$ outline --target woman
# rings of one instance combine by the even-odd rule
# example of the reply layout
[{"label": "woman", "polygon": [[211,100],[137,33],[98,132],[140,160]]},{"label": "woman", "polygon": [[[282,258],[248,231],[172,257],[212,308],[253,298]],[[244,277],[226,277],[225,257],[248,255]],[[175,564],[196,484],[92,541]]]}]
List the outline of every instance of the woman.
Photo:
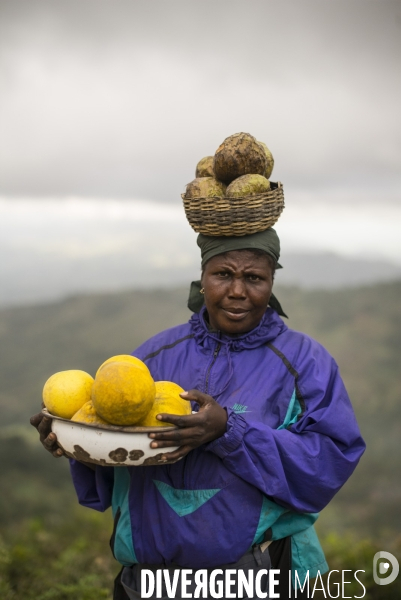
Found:
[{"label": "woman", "polygon": [[[188,323],[160,333],[133,352],[148,365],[154,379],[174,381],[189,392],[182,394],[200,411],[188,416],[159,415],[160,419],[175,423],[177,430],[150,434],[152,447],[161,449],[161,460],[182,459],[173,464],[142,467],[94,468],[71,460],[72,476],[81,504],[100,510],[113,506],[115,525],[112,541],[114,555],[124,567],[116,585],[115,598],[141,598],[141,571],[154,572],[163,569],[185,568],[194,570],[188,589],[193,591],[200,580],[195,570],[208,569],[208,575],[220,567],[223,576],[229,569],[244,570],[253,569],[255,580],[259,569],[279,568],[281,572],[279,587],[275,587],[281,598],[288,597],[288,569],[303,582],[308,570],[310,578],[326,570],[327,566],[313,527],[317,514],[331,499],[352,473],[365,447],[357,426],[350,402],[334,361],[320,345],[305,335],[288,329],[280,317],[281,307],[272,294],[274,273],[279,257],[279,240],[273,228],[253,235],[229,238],[197,236],[202,256],[202,276],[200,287],[192,286],[189,306],[197,310]],[[40,427],[43,444],[58,456],[55,437],[42,422]],[[267,592],[268,582],[262,577],[262,586]],[[258,597],[254,590],[244,597]]]}]

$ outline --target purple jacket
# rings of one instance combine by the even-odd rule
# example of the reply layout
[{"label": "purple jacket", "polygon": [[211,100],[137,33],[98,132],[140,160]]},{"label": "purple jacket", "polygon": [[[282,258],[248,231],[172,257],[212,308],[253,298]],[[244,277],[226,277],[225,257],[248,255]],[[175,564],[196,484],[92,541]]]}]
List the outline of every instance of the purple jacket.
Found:
[{"label": "purple jacket", "polygon": [[162,332],[146,342],[133,353],[147,364],[155,380],[171,380],[187,390],[194,388],[209,394],[228,411],[227,432],[220,438],[191,452],[183,459],[172,465],[137,467],[96,467],[96,473],[73,460],[71,468],[80,503],[103,511],[112,504],[115,517],[114,552],[120,563],[176,564],[190,568],[211,567],[238,560],[252,544],[258,542],[267,530],[273,540],[291,535],[297,570],[323,571],[327,567],[313,528],[318,512],[323,509],[352,473],[365,447],[346,391],[334,360],[320,344],[303,334],[289,329],[273,309],[268,308],[259,326],[245,335],[231,337],[210,331],[204,317],[204,309],[187,323]]}]

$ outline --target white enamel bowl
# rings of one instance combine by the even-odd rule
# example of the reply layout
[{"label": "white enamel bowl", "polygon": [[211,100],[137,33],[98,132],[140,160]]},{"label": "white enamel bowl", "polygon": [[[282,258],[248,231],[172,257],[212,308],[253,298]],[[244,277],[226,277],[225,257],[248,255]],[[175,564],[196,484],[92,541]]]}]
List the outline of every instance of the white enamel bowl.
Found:
[{"label": "white enamel bowl", "polygon": [[178,447],[170,447],[162,450],[159,448],[153,449],[149,446],[152,440],[148,437],[148,433],[172,430],[176,427],[119,427],[111,425],[106,426],[78,423],[52,415],[44,408],[41,413],[52,419],[51,429],[56,434],[58,443],[68,457],[82,461],[104,466],[141,466],[170,464],[177,461],[162,461],[161,457],[164,452],[173,452]]}]

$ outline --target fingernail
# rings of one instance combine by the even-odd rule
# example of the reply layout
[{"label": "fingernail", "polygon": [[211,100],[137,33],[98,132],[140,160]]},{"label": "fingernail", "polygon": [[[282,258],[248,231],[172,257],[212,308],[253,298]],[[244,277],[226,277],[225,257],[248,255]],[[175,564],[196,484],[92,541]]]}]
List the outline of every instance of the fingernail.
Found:
[{"label": "fingernail", "polygon": [[158,420],[162,420],[162,419],[161,415],[157,415],[156,417]]},{"label": "fingernail", "polygon": [[158,446],[158,444],[156,442],[152,442],[151,444],[151,448],[157,448]]},{"label": "fingernail", "polygon": [[188,393],[189,392],[185,391],[180,394],[181,396],[188,395]]},{"label": "fingernail", "polygon": [[149,436],[151,438],[155,438],[155,433],[150,433]]}]

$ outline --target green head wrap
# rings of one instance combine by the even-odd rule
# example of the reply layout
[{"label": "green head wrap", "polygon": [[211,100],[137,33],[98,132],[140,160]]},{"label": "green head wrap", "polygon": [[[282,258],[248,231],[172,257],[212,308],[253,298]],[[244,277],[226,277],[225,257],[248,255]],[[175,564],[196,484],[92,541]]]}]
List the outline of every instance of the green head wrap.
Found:
[{"label": "green head wrap", "polygon": [[[282,268],[278,262],[280,254],[280,241],[275,230],[271,228],[252,234],[241,236],[207,236],[202,234],[198,234],[197,243],[201,250],[202,269],[207,261],[216,255],[235,250],[250,249],[257,249],[265,252],[274,259],[277,268]],[[188,308],[194,312],[199,312],[203,306],[204,296],[200,293],[201,285],[200,280],[192,282],[188,302]],[[269,304],[279,315],[287,317],[276,297],[272,293]]]},{"label": "green head wrap", "polygon": [[215,256],[229,251],[245,249],[256,249],[264,251],[273,258],[276,264],[276,268],[282,268],[278,263],[280,252],[280,241],[275,230],[272,227],[263,231],[252,234],[241,236],[207,236],[202,234],[198,234],[197,243],[201,250],[202,268],[209,259]]}]

